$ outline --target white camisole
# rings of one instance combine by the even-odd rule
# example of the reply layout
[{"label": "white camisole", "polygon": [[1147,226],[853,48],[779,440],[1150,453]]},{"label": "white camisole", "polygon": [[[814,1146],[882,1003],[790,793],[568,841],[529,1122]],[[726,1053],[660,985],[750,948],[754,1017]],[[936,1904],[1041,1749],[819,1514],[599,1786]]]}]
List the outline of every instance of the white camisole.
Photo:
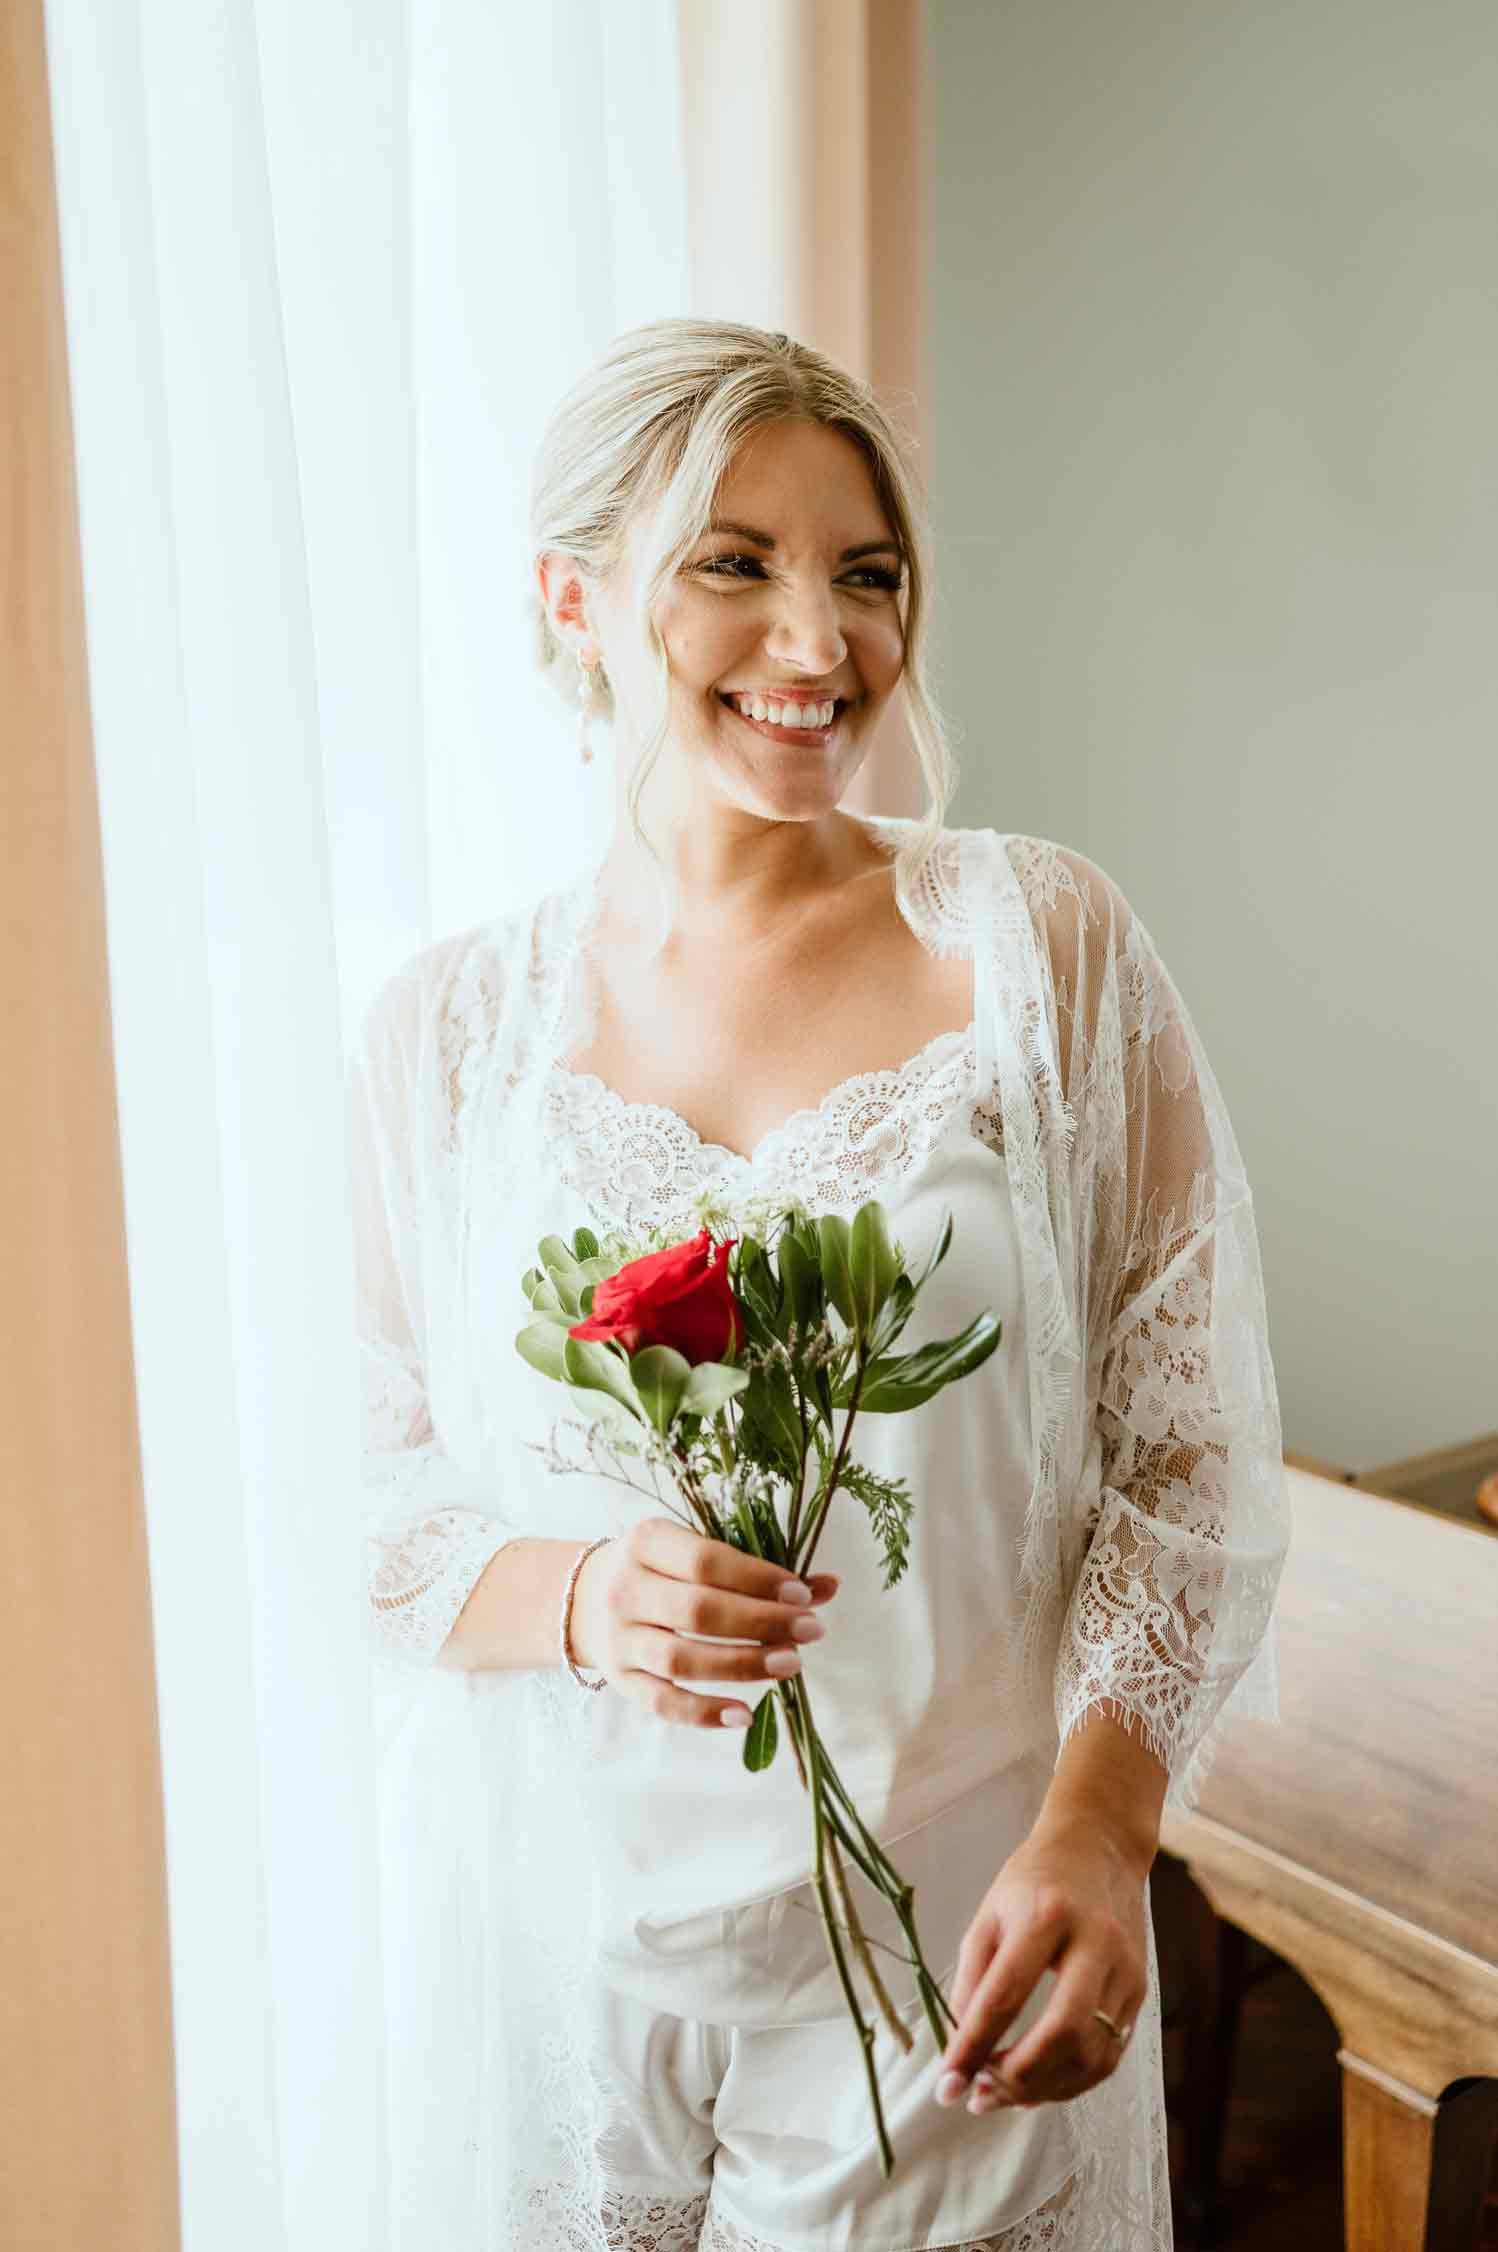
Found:
[{"label": "white camisole", "polygon": [[[666,1106],[626,1102],[595,1075],[554,1068],[547,1092],[548,1150],[512,1211],[516,1281],[545,1234],[680,1221],[683,1236],[696,1232],[692,1200],[707,1190],[731,1213],[746,1199],[789,1194],[815,1213],[879,1198],[912,1272],[923,1265],[949,1210],[953,1237],[900,1340],[902,1351],[957,1332],[988,1307],[1002,1320],[1001,1341],[985,1364],[916,1411],[857,1418],[853,1454],[882,1473],[903,1478],[913,1499],[906,1570],[888,1589],[878,1537],[852,1494],[834,1496],[813,1565],[841,1575],[824,1639],[803,1649],[803,1673],[819,1728],[862,1817],[887,1847],[969,1797],[965,1820],[985,1840],[938,1929],[918,1909],[927,1961],[945,1975],[984,1884],[1035,1819],[1051,1763],[1026,1737],[1010,1678],[1018,1636],[1017,1558],[1029,1487],[1029,1391],[1022,1281],[995,1088],[979,1089],[973,1026],[940,1035],[899,1068],[856,1075],[764,1137],[749,1157],[704,1141]],[[800,1886],[810,1866],[810,1809],[784,1740],[770,1769],[751,1775],[742,1766],[743,1732],[670,1726],[633,1699],[603,1692],[590,1700],[588,1796],[604,1867],[613,1960],[636,1967],[663,2008],[673,1984],[661,1935],[684,1920]],[[663,1507],[592,1469],[550,1473],[534,1452],[571,1405],[566,1391],[523,1362],[505,1333],[512,1359],[501,1404],[518,1476],[553,1478],[559,1538],[615,1532]],[[923,1898],[920,1842],[948,1864],[951,1836],[937,1824],[894,1860]],[[735,2016],[776,2005],[759,1985],[738,1995]],[[752,1705],[769,1689],[720,1680],[691,1687],[733,1690]],[[841,2006],[830,1989],[793,2005],[806,2015]]]}]

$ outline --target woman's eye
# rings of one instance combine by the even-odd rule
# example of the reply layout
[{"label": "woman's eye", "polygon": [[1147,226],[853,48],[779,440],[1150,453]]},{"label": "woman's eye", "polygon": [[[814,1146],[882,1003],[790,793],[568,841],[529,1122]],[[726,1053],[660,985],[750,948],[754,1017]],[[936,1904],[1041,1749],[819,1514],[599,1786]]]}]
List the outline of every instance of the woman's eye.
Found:
[{"label": "woman's eye", "polygon": [[[746,575],[740,566],[746,567],[746,571],[762,575],[762,567],[758,558],[742,554],[713,557],[695,567],[707,575],[733,577]],[[890,591],[897,591],[902,583],[902,574],[898,569],[886,566],[866,566],[851,574],[852,578],[871,581],[874,586]]]}]

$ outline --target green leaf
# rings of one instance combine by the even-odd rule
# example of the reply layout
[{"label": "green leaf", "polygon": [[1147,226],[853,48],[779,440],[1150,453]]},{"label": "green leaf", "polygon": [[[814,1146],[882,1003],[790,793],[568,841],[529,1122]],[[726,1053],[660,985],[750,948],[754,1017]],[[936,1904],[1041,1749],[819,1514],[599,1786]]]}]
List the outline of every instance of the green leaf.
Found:
[{"label": "green leaf", "polygon": [[668,1435],[681,1403],[692,1373],[692,1364],[676,1349],[662,1344],[644,1347],[630,1358],[629,1377],[649,1420],[662,1436]]},{"label": "green leaf", "polygon": [[550,1286],[559,1300],[570,1323],[583,1319],[581,1269],[563,1270],[559,1268],[551,1272]]},{"label": "green leaf", "polygon": [[758,1239],[745,1237],[739,1240],[733,1281],[735,1293],[747,1312],[758,1317],[772,1332],[778,1329],[781,1312],[781,1286]]},{"label": "green leaf", "polygon": [[810,1259],[815,1262],[819,1258],[820,1242],[815,1218],[803,1209],[791,1212],[786,1225],[786,1233],[794,1236]]},{"label": "green leaf", "polygon": [[822,1297],[820,1272],[814,1257],[797,1234],[787,1231],[777,1247],[777,1259],[786,1309],[803,1336],[820,1322],[822,1313]]},{"label": "green leaf", "polygon": [[563,1370],[564,1378],[578,1389],[606,1392],[641,1420],[645,1419],[644,1407],[632,1380],[632,1368],[614,1346],[595,1340],[584,1340],[564,1336]]},{"label": "green leaf", "polygon": [[[949,1384],[971,1373],[995,1351],[1002,1332],[1002,1322],[988,1309],[959,1335],[932,1343],[911,1354],[869,1363],[859,1401],[860,1412],[898,1412],[919,1406]],[[852,1390],[851,1377],[844,1387],[838,1405],[848,1405]]]},{"label": "green leaf", "polygon": [[587,1390],[575,1392],[577,1411],[585,1421],[606,1423],[620,1432],[639,1431],[644,1420],[637,1407],[604,1390]]},{"label": "green leaf", "polygon": [[543,1264],[554,1274],[559,1270],[564,1273],[574,1272],[580,1263],[562,1237],[550,1233],[539,1242],[538,1251]]},{"label": "green leaf", "polygon": [[532,1294],[531,1302],[533,1311],[539,1314],[549,1313],[564,1323],[577,1319],[576,1314],[566,1307],[549,1275],[540,1281]]},{"label": "green leaf", "polygon": [[581,1264],[597,1259],[600,1252],[599,1240],[592,1230],[584,1226],[580,1226],[574,1231],[573,1244],[573,1254]]},{"label": "green leaf", "polygon": [[750,1496],[747,1507],[756,1535],[756,1552],[762,1556],[791,1569],[785,1533],[779,1522],[773,1502],[767,1496]]},{"label": "green leaf", "polygon": [[886,1352],[904,1330],[916,1303],[916,1289],[909,1277],[902,1273],[897,1277],[878,1319],[867,1341],[867,1349],[871,1360]]},{"label": "green leaf", "polygon": [[849,1224],[839,1213],[820,1214],[817,1222],[820,1266],[826,1296],[850,1330],[858,1330],[858,1304],[851,1267]]},{"label": "green leaf", "polygon": [[754,1423],[767,1437],[778,1458],[790,1466],[800,1458],[801,1428],[794,1391],[789,1373],[778,1361],[755,1372],[753,1391],[745,1402],[745,1413],[749,1415],[752,1398]]},{"label": "green leaf", "polygon": [[755,1555],[763,1555],[763,1548],[755,1516],[752,1497],[742,1493],[736,1499],[727,1525],[726,1536],[733,1545]]},{"label": "green leaf", "polygon": [[568,1341],[566,1329],[560,1322],[541,1320],[529,1324],[516,1335],[515,1344],[522,1357],[542,1374],[560,1381],[565,1381],[564,1348]]},{"label": "green leaf", "polygon": [[797,1476],[800,1451],[800,1430],[788,1377],[778,1366],[756,1372],[750,1389],[743,1396],[738,1434],[738,1452],[790,1482]]},{"label": "green leaf", "polygon": [[704,1362],[691,1367],[687,1383],[679,1404],[678,1413],[709,1416],[718,1412],[727,1402],[747,1389],[752,1379],[749,1371],[726,1366],[720,1363]]},{"label": "green leaf", "polygon": [[755,1710],[754,1717],[746,1733],[743,1762],[747,1769],[756,1772],[766,1769],[772,1763],[778,1744],[778,1729],[775,1692],[771,1689],[764,1694]]},{"label": "green leaf", "polygon": [[866,1336],[883,1305],[900,1270],[900,1262],[893,1249],[883,1208],[876,1199],[859,1206],[849,1231],[849,1260],[853,1291],[858,1312],[858,1333]]},{"label": "green leaf", "polygon": [[918,1277],[914,1278],[913,1287],[917,1294],[946,1255],[950,1245],[953,1229],[952,1216],[949,1209],[944,1215],[943,1224],[925,1267]]}]

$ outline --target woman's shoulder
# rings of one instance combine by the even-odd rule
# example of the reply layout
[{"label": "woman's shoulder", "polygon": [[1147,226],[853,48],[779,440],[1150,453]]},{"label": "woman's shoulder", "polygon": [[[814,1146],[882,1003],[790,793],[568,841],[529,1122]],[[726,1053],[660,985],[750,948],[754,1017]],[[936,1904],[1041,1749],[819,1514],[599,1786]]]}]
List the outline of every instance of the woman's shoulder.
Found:
[{"label": "woman's shoulder", "polygon": [[908,859],[925,826],[926,816],[861,816],[885,850],[908,857],[902,896],[907,916],[937,951],[964,950],[983,928],[998,935],[1028,921],[1055,969],[1064,972],[1086,950],[1100,953],[1115,945],[1134,917],[1121,887],[1100,864],[1078,848],[1049,837],[982,826],[940,825],[913,867]]},{"label": "woman's shoulder", "polygon": [[398,961],[377,986],[361,1023],[365,1045],[397,1046],[413,1057],[431,1045],[467,1044],[480,1018],[493,1022],[530,916],[517,911],[466,924],[425,942]]},{"label": "woman's shoulder", "polygon": [[[1076,847],[1048,837],[1022,832],[1005,832],[988,825],[943,824],[936,830],[930,852],[952,866],[961,858],[970,862],[986,853],[1000,852],[1031,906],[1047,912],[1060,901],[1071,900],[1081,912],[1094,911],[1100,901],[1123,898],[1119,885],[1098,862]],[[922,829],[924,816],[860,816],[887,846],[907,847]]]},{"label": "woman's shoulder", "polygon": [[[1078,848],[1050,837],[983,826],[945,825],[939,832],[933,857],[946,873],[943,887],[955,897],[959,882],[963,892],[988,890],[999,902],[1018,893],[1028,908],[1031,922],[1048,947],[1071,951],[1097,931],[1115,933],[1133,917],[1121,885],[1102,865]],[[914,816],[892,826],[901,832],[900,842],[914,834],[919,824]]]},{"label": "woman's shoulder", "polygon": [[1021,832],[999,832],[990,830],[1036,919],[1069,916],[1088,924],[1115,914],[1124,901],[1121,888],[1109,872],[1079,848],[1049,837]]}]

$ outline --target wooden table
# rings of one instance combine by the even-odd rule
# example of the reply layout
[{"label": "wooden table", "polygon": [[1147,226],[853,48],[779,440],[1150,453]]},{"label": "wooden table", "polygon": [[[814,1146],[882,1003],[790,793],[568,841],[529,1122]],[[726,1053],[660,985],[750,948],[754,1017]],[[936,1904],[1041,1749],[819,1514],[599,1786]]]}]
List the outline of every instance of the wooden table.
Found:
[{"label": "wooden table", "polygon": [[[1282,1723],[1244,1722],[1229,1731],[1192,1817],[1167,1816],[1161,1844],[1182,1860],[1218,1914],[1287,1960],[1324,2000],[1341,2037],[1346,2252],[1432,2252],[1468,2189],[1451,2181],[1452,2112],[1489,2123],[1498,2072],[1498,1536],[1290,1465],[1294,1533],[1277,1606]],[[1439,2130],[1443,2165],[1432,2167]],[[1468,2133],[1469,2172],[1478,2143]]]}]

